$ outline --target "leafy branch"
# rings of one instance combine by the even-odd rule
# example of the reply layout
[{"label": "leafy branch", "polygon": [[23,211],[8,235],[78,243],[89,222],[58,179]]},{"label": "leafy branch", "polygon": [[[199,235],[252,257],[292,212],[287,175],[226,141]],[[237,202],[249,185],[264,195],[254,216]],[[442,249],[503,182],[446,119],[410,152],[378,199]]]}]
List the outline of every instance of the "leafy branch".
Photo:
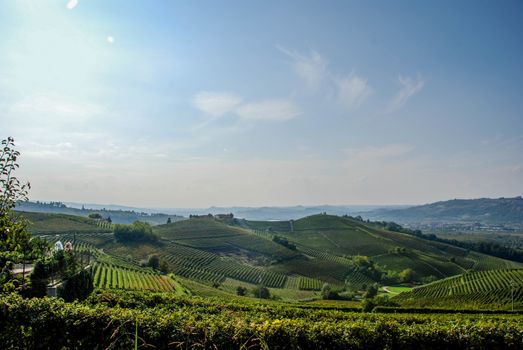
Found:
[{"label": "leafy branch", "polygon": [[19,164],[17,162],[20,153],[14,149],[14,140],[11,136],[6,139],[1,141],[0,160],[0,214],[4,214],[13,209],[18,201],[24,201],[28,200],[28,192],[30,188],[30,183],[21,183],[19,179],[14,175],[14,171],[19,168]]}]

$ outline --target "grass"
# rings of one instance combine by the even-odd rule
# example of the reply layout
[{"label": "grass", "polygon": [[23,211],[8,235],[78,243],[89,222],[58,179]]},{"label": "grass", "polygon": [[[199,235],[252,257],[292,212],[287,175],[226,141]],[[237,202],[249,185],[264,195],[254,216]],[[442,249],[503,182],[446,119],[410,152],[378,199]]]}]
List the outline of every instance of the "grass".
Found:
[{"label": "grass", "polygon": [[389,296],[397,295],[403,292],[410,292],[412,289],[412,287],[402,286],[383,286],[380,290],[387,294],[391,295]]}]

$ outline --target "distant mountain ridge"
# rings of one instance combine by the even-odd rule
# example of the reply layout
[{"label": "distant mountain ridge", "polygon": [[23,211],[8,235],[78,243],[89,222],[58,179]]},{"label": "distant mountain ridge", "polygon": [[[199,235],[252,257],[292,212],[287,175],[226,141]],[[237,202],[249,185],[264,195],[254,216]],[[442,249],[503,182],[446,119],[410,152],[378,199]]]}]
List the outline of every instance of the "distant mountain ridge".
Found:
[{"label": "distant mountain ridge", "polygon": [[125,211],[132,211],[153,214],[162,213],[168,215],[177,215],[187,217],[191,215],[201,215],[212,214],[233,213],[235,217],[242,218],[249,220],[284,220],[297,219],[308,216],[321,213],[325,213],[333,215],[351,215],[358,212],[365,212],[378,209],[396,209],[408,207],[404,205],[320,205],[272,206],[253,207],[241,206],[233,206],[229,207],[221,206],[213,206],[206,208],[146,208],[125,206],[113,204],[92,204],[69,202],[64,202],[69,208],[79,208],[84,207],[87,209],[100,210],[104,209],[108,210]]},{"label": "distant mountain ridge", "polygon": [[137,220],[144,221],[154,225],[166,223],[168,219],[175,221],[183,219],[183,217],[175,215],[171,215],[160,213],[139,211],[139,210],[122,209],[109,208],[100,206],[99,208],[89,208],[82,205],[78,207],[73,207],[61,202],[34,202],[29,201],[25,202],[21,202],[16,205],[15,210],[20,212],[62,214],[87,217],[91,214],[100,214],[104,220],[110,218],[112,223],[125,224],[129,224]]},{"label": "distant mountain ridge", "polygon": [[471,199],[456,199],[445,201],[399,209],[381,209],[360,213],[364,218],[374,220],[394,221],[403,224],[426,223],[478,223],[496,225],[515,224],[519,225],[523,224],[523,198],[519,196],[511,198],[501,198],[493,199],[489,198]]},{"label": "distant mountain ridge", "polygon": [[126,206],[114,204],[102,204],[67,202],[51,202],[30,201],[17,203],[16,210],[21,211],[87,216],[92,213],[99,213],[105,217],[111,217],[114,223],[130,223],[136,220],[146,221],[152,224],[164,224],[168,217],[176,220],[193,215],[221,214],[232,213],[235,217],[250,220],[291,220],[321,213],[326,213],[332,215],[345,215],[379,209],[403,208],[407,206],[395,205],[384,206],[380,205],[328,205],[306,206],[301,205],[282,207],[273,206],[257,207],[245,207],[241,206],[225,207],[214,206],[206,208],[145,208]]}]

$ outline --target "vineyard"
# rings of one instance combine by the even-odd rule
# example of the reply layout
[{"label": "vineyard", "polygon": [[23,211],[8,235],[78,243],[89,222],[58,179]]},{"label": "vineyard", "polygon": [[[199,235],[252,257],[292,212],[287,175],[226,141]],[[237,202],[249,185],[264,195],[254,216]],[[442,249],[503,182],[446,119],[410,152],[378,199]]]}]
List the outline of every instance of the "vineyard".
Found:
[{"label": "vineyard", "polygon": [[471,305],[499,307],[506,307],[511,304],[513,295],[514,301],[518,306],[523,305],[523,269],[501,269],[467,273],[437,281],[424,286],[414,288],[409,292],[403,293],[393,298],[397,301],[405,305],[422,306],[429,306],[438,305],[442,306]]},{"label": "vineyard", "polygon": [[111,231],[110,227],[103,227],[98,225],[97,221],[92,219],[83,217],[63,214],[34,213],[22,212],[22,214],[29,222],[29,230],[34,234],[52,234],[69,233],[73,232],[82,233],[109,232]]},{"label": "vineyard", "polygon": [[304,277],[300,277],[299,280],[299,289],[306,290],[321,290],[323,283],[321,280],[317,279],[310,278]]},{"label": "vineyard", "polygon": [[[326,283],[338,290],[362,291],[376,282],[357,270],[350,253],[363,250],[367,253],[381,253],[370,257],[381,269],[399,272],[406,267],[411,267],[416,276],[430,276],[440,278],[454,276],[469,270],[489,271],[495,268],[520,267],[520,264],[436,242],[428,242],[409,235],[386,231],[346,218],[323,215],[317,215],[295,221],[267,222],[235,221],[240,226],[232,226],[209,217],[192,219],[155,227],[154,232],[162,238],[156,243],[123,244],[115,240],[113,233],[97,231],[40,235],[53,244],[59,240],[63,243],[74,242],[74,251],[81,253],[82,263],[94,263],[95,287],[106,289],[118,289],[166,291],[173,288],[172,280],[152,269],[143,267],[150,256],[157,255],[172,273],[203,286],[216,287],[228,281],[228,291],[234,293],[234,287],[244,283],[252,288],[259,284],[276,289],[282,289],[279,295],[308,295],[303,298],[313,296]],[[468,301],[476,303],[493,303],[488,291],[495,290],[506,304],[507,292],[485,282],[489,289],[482,290],[483,286],[471,289],[478,282],[467,281],[460,285],[445,289],[447,294],[438,295],[442,303],[457,303],[457,296],[467,295]],[[420,305],[433,296],[420,294],[424,286],[409,297],[402,295],[397,297],[402,304]],[[110,224],[104,221],[94,222],[81,217],[77,222],[88,223],[90,227],[110,229]],[[294,248],[272,241],[275,235],[287,240]],[[65,219],[45,216],[45,220]],[[442,281],[455,281],[450,277]],[[514,290],[518,299],[519,291]]]},{"label": "vineyard", "polygon": [[365,275],[357,271],[352,271],[346,278],[346,283],[350,286],[352,290],[361,290],[366,288],[366,287],[375,283],[376,282]]},{"label": "vineyard", "polygon": [[210,218],[195,218],[168,225],[162,225],[156,228],[156,232],[163,238],[177,244],[211,252],[228,251],[232,252],[244,249],[258,255],[286,259],[293,257],[296,253],[270,240],[264,239],[254,234],[249,230],[244,229],[227,225],[220,221]]},{"label": "vineyard", "polygon": [[[506,268],[516,268],[521,267],[521,264],[507,260],[496,258],[492,256],[474,252],[472,252],[471,257],[475,260],[475,264],[473,266],[474,270],[480,271],[484,271],[493,269]],[[502,261],[503,266],[500,266],[500,260]]]},{"label": "vineyard", "polygon": [[254,284],[263,284],[268,287],[281,288],[285,285],[286,276],[281,274],[268,271],[264,268],[254,267],[238,263],[235,260],[221,257],[209,252],[187,247],[177,244],[170,244],[167,250],[170,253],[162,255],[169,264],[174,273],[178,274],[184,277],[210,283],[221,282],[227,277]]},{"label": "vineyard", "polygon": [[522,349],[522,315],[470,314],[435,314],[431,315],[362,313],[349,309],[338,309],[334,306],[307,306],[274,302],[256,302],[235,298],[178,298],[169,293],[124,292],[109,290],[96,292],[84,303],[66,303],[58,299],[24,299],[16,295],[0,296],[0,343],[3,348],[136,348],[171,348],[174,344],[185,349],[199,348],[210,349],[388,349]]},{"label": "vineyard", "polygon": [[167,276],[161,275],[151,269],[141,267],[137,261],[124,259],[115,255],[110,255],[97,248],[92,244],[87,242],[102,240],[112,240],[112,234],[105,233],[47,235],[41,236],[53,245],[58,241],[64,242],[77,242],[73,244],[75,253],[86,253],[93,258],[85,260],[93,262],[93,284],[96,288],[109,289],[145,290],[156,291],[173,291],[175,287],[173,280]]},{"label": "vineyard", "polygon": [[143,290],[160,291],[172,291],[175,286],[173,282],[169,277],[157,274],[153,272],[147,272],[143,270],[102,263],[96,263],[94,266],[94,275],[93,280],[94,286],[98,288],[115,289]]},{"label": "vineyard", "polygon": [[[310,263],[302,259],[287,260],[274,270],[287,275],[302,275],[312,278],[318,278],[330,283],[342,283],[347,279],[353,279],[350,275],[352,263],[349,256],[364,255],[371,257],[382,269],[398,272],[407,269],[412,269],[419,280],[426,278],[444,278],[460,274],[470,269],[477,271],[492,269],[523,267],[521,264],[490,256],[443,243],[426,240],[412,235],[384,230],[383,227],[347,218],[328,215],[315,215],[293,221],[242,221],[242,227],[248,227],[257,236],[270,240],[275,234],[293,243],[301,254],[309,258]],[[353,281],[354,286],[366,284]]]},{"label": "vineyard", "polygon": [[351,260],[345,257],[340,256],[332,254],[305,246],[300,244],[296,246],[300,249],[298,250],[309,256],[324,260],[326,260],[338,263],[344,265],[348,266],[353,267],[353,264]]}]

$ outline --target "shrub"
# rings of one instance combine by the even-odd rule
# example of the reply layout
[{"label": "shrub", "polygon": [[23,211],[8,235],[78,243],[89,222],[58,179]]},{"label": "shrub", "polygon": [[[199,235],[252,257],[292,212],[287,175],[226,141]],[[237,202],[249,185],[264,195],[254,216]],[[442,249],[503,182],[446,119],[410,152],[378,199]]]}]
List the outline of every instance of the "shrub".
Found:
[{"label": "shrub", "polygon": [[158,241],[158,237],[153,233],[152,228],[148,223],[137,221],[130,225],[118,224],[114,225],[114,233],[115,239],[121,242],[154,242]]},{"label": "shrub", "polygon": [[252,292],[255,297],[263,299],[269,299],[270,297],[270,293],[269,289],[264,286],[260,286],[262,285],[255,287]]},{"label": "shrub", "polygon": [[81,270],[80,272],[64,280],[61,287],[58,290],[58,296],[63,298],[65,301],[84,300],[88,297],[93,290],[93,280],[91,271],[87,270]]}]

